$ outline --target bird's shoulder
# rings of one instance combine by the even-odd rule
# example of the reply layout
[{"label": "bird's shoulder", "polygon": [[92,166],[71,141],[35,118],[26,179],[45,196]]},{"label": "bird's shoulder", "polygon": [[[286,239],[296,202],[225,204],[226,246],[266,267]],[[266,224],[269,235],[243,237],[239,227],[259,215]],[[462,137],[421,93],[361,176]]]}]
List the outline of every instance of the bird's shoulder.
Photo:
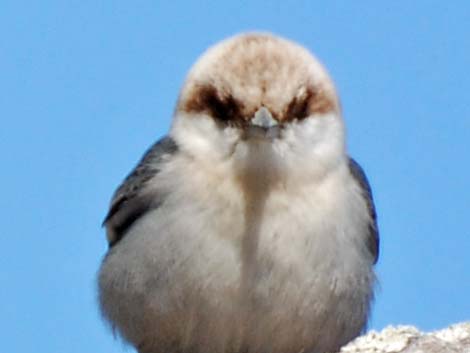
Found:
[{"label": "bird's shoulder", "polygon": [[147,212],[158,207],[163,202],[163,196],[156,193],[143,192],[146,183],[159,173],[162,165],[167,159],[178,151],[178,146],[171,137],[165,136],[150,147],[133,170],[128,175],[114,193],[109,210],[103,222],[106,227],[108,240],[110,248],[122,239],[132,224]]},{"label": "bird's shoulder", "polygon": [[368,226],[367,242],[367,246],[376,264],[379,256],[379,234],[377,222],[377,216],[374,202],[371,188],[367,177],[363,169],[358,162],[353,159],[349,156],[348,165],[350,173],[357,184],[361,190],[363,196],[365,200],[368,210],[370,218]]}]

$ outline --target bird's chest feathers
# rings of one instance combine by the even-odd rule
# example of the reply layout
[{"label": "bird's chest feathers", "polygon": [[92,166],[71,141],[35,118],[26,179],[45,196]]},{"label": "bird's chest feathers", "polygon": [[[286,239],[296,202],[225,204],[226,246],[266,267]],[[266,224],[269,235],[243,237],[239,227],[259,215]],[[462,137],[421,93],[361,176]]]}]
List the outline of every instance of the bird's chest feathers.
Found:
[{"label": "bird's chest feathers", "polygon": [[191,195],[191,201],[185,205],[192,210],[186,213],[198,219],[193,229],[196,237],[210,248],[210,244],[222,244],[232,252],[235,259],[239,259],[242,264],[264,263],[267,267],[271,263],[281,263],[287,266],[305,265],[305,259],[315,267],[317,262],[329,266],[342,254],[341,246],[348,247],[353,235],[350,230],[359,228],[353,222],[362,222],[355,214],[362,211],[363,205],[355,204],[357,200],[350,186],[350,180],[344,174],[339,172],[321,180],[302,184],[280,183],[271,188],[263,186],[263,179],[250,185],[240,183],[239,179],[217,175],[208,176],[196,171],[191,176],[191,181],[185,184],[187,188],[183,194]]}]

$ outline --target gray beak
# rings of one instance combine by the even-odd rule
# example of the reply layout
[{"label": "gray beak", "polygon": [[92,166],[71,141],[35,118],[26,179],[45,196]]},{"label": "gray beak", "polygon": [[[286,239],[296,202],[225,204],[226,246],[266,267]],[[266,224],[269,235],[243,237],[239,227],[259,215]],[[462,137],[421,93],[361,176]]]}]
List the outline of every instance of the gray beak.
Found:
[{"label": "gray beak", "polygon": [[261,106],[250,121],[250,125],[248,127],[246,131],[246,138],[265,139],[271,139],[279,137],[280,133],[280,129],[279,122],[275,119],[267,108]]},{"label": "gray beak", "polygon": [[259,126],[257,127],[268,129],[278,125],[278,121],[275,120],[268,109],[264,107],[260,107],[251,120],[251,124],[254,126]]}]

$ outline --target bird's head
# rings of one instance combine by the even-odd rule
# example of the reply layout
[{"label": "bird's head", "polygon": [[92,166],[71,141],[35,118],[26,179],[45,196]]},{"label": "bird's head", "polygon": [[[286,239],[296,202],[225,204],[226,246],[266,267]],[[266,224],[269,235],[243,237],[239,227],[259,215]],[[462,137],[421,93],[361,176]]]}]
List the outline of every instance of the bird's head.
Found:
[{"label": "bird's head", "polygon": [[213,165],[220,163],[234,163],[242,170],[263,170],[266,174],[275,170],[277,174],[300,172],[310,177],[321,176],[344,159],[344,130],[338,98],[333,84],[324,68],[306,49],[290,41],[268,34],[243,34],[224,41],[208,50],[192,68],[182,89],[177,105],[171,134],[181,148],[202,163]]}]

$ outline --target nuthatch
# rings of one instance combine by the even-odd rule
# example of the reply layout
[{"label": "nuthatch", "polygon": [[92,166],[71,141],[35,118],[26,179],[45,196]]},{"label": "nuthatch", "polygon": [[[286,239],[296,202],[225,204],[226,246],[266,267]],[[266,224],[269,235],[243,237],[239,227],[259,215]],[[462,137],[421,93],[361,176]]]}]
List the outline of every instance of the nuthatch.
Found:
[{"label": "nuthatch", "polygon": [[105,222],[110,248],[99,271],[99,300],[103,315],[124,339],[134,345],[140,353],[262,353],[333,352],[362,332],[367,322],[375,279],[373,266],[377,260],[379,239],[375,211],[369,184],[360,166],[348,156],[345,146],[345,132],[338,98],[334,86],[325,69],[306,49],[287,40],[267,34],[245,34],[228,39],[208,50],[192,68],[181,91],[169,134],[152,146],[115,193]]}]

